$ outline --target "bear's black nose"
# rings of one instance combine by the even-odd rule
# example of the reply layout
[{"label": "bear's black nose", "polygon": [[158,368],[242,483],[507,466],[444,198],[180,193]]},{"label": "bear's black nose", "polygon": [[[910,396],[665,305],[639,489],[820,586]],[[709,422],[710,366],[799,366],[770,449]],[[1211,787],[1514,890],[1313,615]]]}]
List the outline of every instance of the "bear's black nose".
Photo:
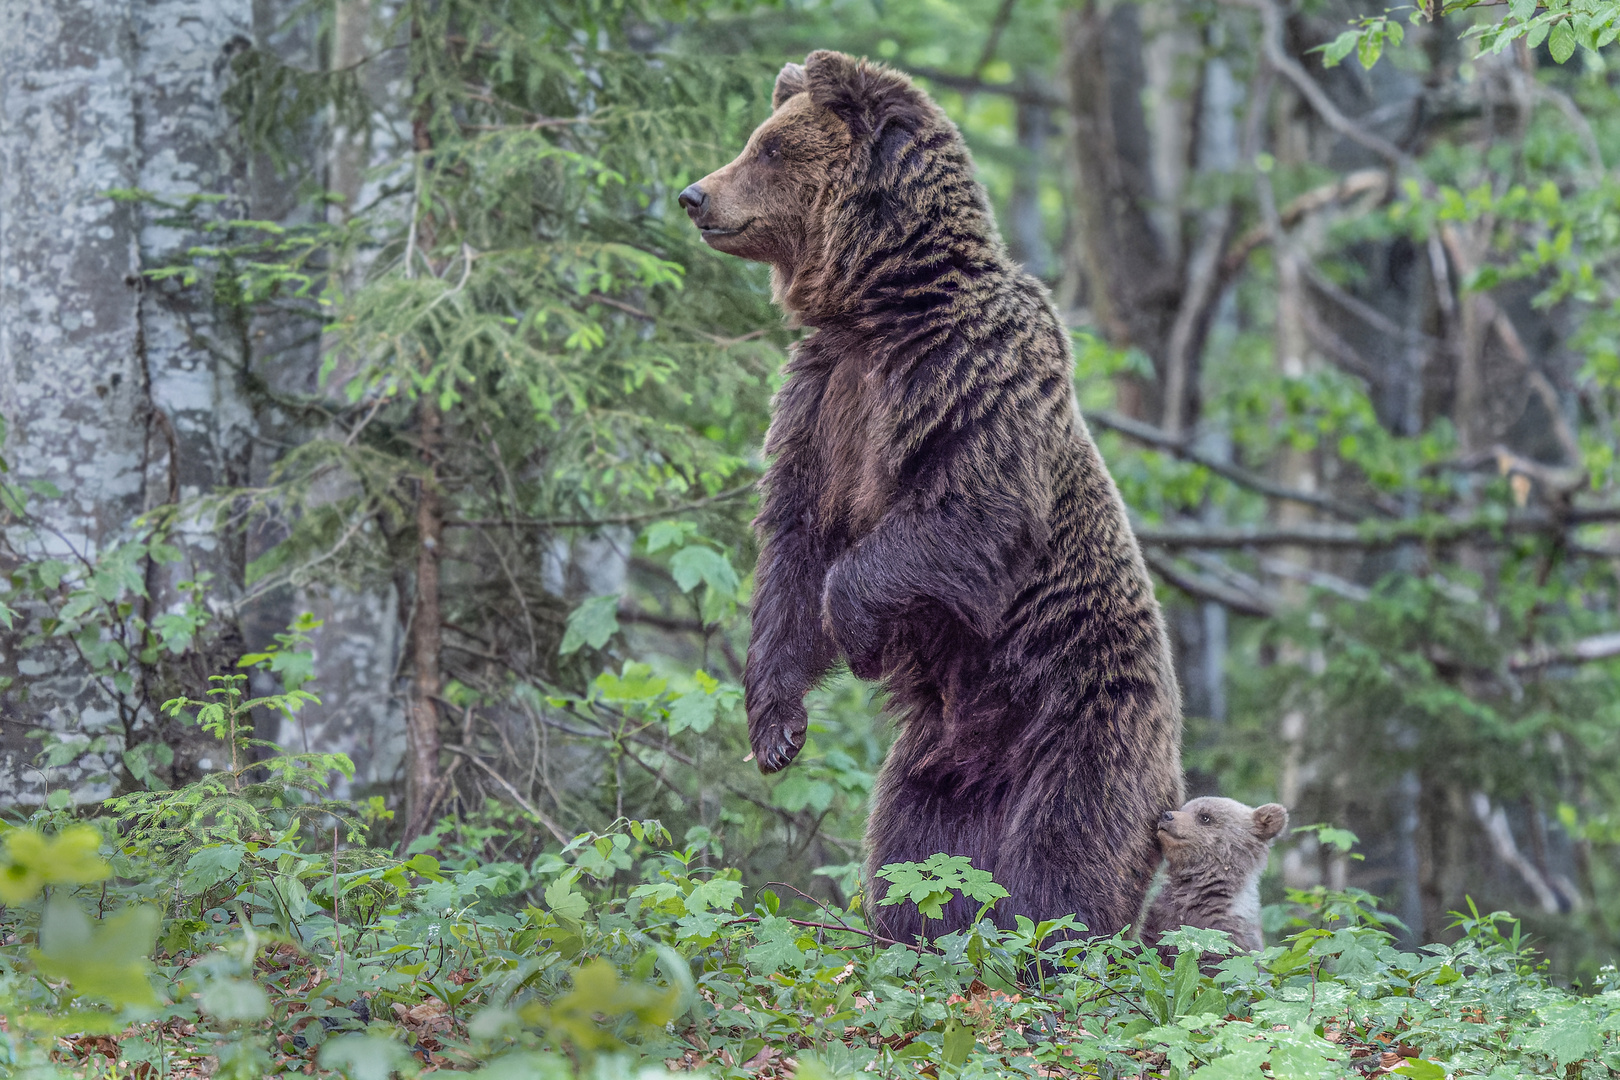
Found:
[{"label": "bear's black nose", "polygon": [[694,217],[704,209],[708,196],[697,184],[692,184],[682,191],[678,197],[680,205],[685,208],[689,215]]},{"label": "bear's black nose", "polygon": [[1161,824],[1170,824],[1174,819],[1174,812],[1168,810],[1161,813],[1159,820]]}]

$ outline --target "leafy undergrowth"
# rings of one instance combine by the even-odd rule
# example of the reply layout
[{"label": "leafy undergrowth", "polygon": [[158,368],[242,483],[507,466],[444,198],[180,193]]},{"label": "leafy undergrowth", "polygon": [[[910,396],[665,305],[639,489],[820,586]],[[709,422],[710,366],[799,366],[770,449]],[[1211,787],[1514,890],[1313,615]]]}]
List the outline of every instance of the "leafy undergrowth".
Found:
[{"label": "leafy undergrowth", "polygon": [[[747,894],[735,871],[708,868],[704,843],[678,848],[655,822],[624,822],[607,834],[588,834],[530,866],[419,853],[404,861],[358,846],[318,849],[309,825],[270,784],[237,790],[230,777],[209,800],[190,789],[143,796],[137,820],[125,801],[89,825],[47,809],[5,835],[0,987],[5,1075],[108,1077],[343,1075],[366,1080],[452,1069],[507,1077],[630,1076],[699,1069],[713,1076],[1066,1076],[1237,1077],[1610,1075],[1620,1064],[1620,974],[1583,995],[1549,985],[1505,915],[1459,915],[1460,942],[1400,953],[1365,894],[1295,894],[1296,928],[1262,955],[1214,956],[1230,947],[1221,934],[1182,930],[1173,964],[1123,938],[1084,941],[1064,922],[999,931],[989,923],[918,948],[871,934],[859,912],[814,902],[782,886]],[[939,857],[889,873],[925,914],[956,890],[992,903],[999,890],[963,860]]]},{"label": "leafy undergrowth", "polygon": [[0,1076],[158,1078],[315,1075],[377,1080],[443,1070],[510,1078],[624,1077],[698,1071],[713,1077],[976,1076],[1243,1078],[1612,1075],[1620,1066],[1620,972],[1606,967],[1597,986],[1577,992],[1553,986],[1505,913],[1457,915],[1458,943],[1402,953],[1367,893],[1295,892],[1285,940],[1257,955],[1234,955],[1224,934],[1185,929],[1165,939],[1171,962],[1121,936],[1089,940],[1069,919],[999,930],[989,918],[1004,889],[960,856],[885,867],[886,903],[911,904],[930,920],[957,894],[981,903],[977,928],[921,944],[890,941],[868,928],[858,900],[843,910],[783,884],[748,891],[708,830],[694,829],[680,847],[657,821],[622,821],[524,863],[499,859],[503,811],[443,824],[400,856],[365,845],[368,827],[389,816],[378,799],[361,808],[325,797],[331,773],[353,771],[342,755],[290,754],[245,736],[250,709],[294,710],[311,695],[297,690],[246,701],[242,676],[221,676],[208,702],[170,701],[170,715],[201,724],[230,746],[230,768],[179,789],[129,793],[76,816],[61,797],[0,834]]}]

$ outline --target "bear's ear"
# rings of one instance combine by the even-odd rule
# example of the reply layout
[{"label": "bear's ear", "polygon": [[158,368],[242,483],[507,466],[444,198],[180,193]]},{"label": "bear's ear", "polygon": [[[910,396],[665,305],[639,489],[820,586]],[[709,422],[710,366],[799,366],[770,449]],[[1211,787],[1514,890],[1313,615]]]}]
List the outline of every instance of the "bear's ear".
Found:
[{"label": "bear's ear", "polygon": [[1262,841],[1270,841],[1286,828],[1288,821],[1288,812],[1282,805],[1273,803],[1264,805],[1256,809],[1253,814],[1253,831]]},{"label": "bear's ear", "polygon": [[873,146],[872,160],[880,166],[888,166],[911,144],[918,129],[925,125],[920,95],[905,77],[891,70],[832,51],[821,50],[807,55],[805,66],[808,91],[814,104],[827,109],[843,120],[857,144],[871,139]]},{"label": "bear's ear", "polygon": [[802,65],[795,63],[786,63],[775,80],[772,105],[773,111],[780,108],[787,99],[807,89],[806,71]]},{"label": "bear's ear", "polygon": [[807,88],[815,105],[826,108],[842,119],[857,140],[869,133],[867,91],[859,62],[844,54],[828,50],[817,50],[807,55],[804,66]]}]

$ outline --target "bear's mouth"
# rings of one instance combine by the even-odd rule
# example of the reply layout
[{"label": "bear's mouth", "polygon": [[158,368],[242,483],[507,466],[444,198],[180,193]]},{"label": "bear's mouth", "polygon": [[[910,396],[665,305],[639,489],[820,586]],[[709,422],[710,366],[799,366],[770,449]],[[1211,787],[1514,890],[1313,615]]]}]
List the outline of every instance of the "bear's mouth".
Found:
[{"label": "bear's mouth", "polygon": [[700,228],[700,233],[703,239],[707,242],[714,240],[737,235],[743,232],[753,224],[753,218],[736,227],[706,227]]}]

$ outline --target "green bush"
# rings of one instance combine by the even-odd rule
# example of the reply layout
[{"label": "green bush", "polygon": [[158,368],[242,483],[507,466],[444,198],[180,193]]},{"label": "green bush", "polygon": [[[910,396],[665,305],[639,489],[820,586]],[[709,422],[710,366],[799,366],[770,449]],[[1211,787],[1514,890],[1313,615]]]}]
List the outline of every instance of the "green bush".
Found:
[{"label": "green bush", "polygon": [[[449,841],[404,859],[365,846],[362,811],[322,799],[321,779],[346,763],[276,755],[174,790],[110,800],[83,822],[49,807],[5,831],[0,879],[0,1076],[263,1076],[294,1072],[382,1080],[435,1066],[495,1077],[618,1077],[698,1068],[712,1075],[1126,1076],[1323,1077],[1381,1069],[1406,1077],[1584,1075],[1620,1067],[1620,973],[1608,967],[1595,988],[1555,987],[1506,913],[1457,915],[1458,943],[1400,952],[1373,898],[1360,892],[1293,892],[1284,940],[1256,955],[1237,955],[1223,933],[1185,929],[1171,935],[1173,965],[1122,935],[1091,940],[1069,919],[997,929],[987,915],[1004,892],[960,856],[885,868],[884,876],[927,913],[960,892],[982,902],[987,916],[972,930],[921,943],[893,943],[867,929],[857,894],[847,909],[820,902],[788,885],[747,891],[737,870],[710,866],[706,836],[676,842],[659,822],[622,820],[606,831],[585,833],[527,865],[481,859],[481,840]],[[224,736],[241,698],[230,678],[202,713]]]}]

